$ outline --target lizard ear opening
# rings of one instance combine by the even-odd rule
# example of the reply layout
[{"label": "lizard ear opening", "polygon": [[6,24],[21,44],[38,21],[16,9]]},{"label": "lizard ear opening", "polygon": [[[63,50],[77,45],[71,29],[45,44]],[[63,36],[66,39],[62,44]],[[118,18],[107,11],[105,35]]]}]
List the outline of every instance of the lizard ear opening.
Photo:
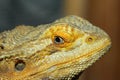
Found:
[{"label": "lizard ear opening", "polygon": [[25,67],[26,65],[24,61],[22,60],[18,60],[15,65],[15,70],[18,71],[22,71]]},{"label": "lizard ear opening", "polygon": [[4,48],[4,46],[2,45],[0,45],[0,49],[3,50]]}]

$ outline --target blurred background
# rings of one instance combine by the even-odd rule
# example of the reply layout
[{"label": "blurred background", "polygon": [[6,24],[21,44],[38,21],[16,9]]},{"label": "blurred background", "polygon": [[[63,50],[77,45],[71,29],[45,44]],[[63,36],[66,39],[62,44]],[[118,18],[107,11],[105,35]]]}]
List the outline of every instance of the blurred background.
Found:
[{"label": "blurred background", "polygon": [[79,79],[80,80],[120,80],[120,40],[119,42],[120,36],[120,0],[0,0],[0,32],[5,31],[3,30],[13,29],[15,26],[25,24],[23,25],[28,25],[37,26],[37,25],[49,23],[63,16],[68,15],[77,15],[87,19],[88,20],[95,25],[100,27],[106,31],[110,36],[112,39],[112,47],[110,51],[110,52],[103,57],[92,66],[90,67],[86,70],[85,71]]}]

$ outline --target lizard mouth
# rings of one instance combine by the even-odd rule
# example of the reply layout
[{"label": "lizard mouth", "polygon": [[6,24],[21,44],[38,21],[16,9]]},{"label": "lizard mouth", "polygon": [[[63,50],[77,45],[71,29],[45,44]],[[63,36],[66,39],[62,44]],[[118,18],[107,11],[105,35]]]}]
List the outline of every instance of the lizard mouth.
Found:
[{"label": "lizard mouth", "polygon": [[[62,62],[61,63],[55,64],[55,66],[58,66],[63,64],[69,63],[69,62],[76,62],[76,61],[80,61],[80,59],[82,59],[82,58],[87,58],[90,57],[91,55],[94,55],[98,53],[99,55],[103,55],[105,52],[107,52],[111,46],[110,45],[111,45],[111,42],[108,40],[104,42],[103,44],[101,44],[101,46],[98,47],[98,48],[95,48],[95,49],[89,52],[70,60],[69,60],[68,61]],[[99,54],[99,51],[101,54]],[[101,57],[101,56],[100,57]]]},{"label": "lizard mouth", "polygon": [[[88,60],[86,60],[85,64],[88,64],[86,67],[86,69],[89,65],[90,67],[89,62],[89,60],[88,58],[90,58],[90,61],[91,65],[97,60],[103,55],[105,54],[103,53],[105,53],[109,50],[111,46],[111,42],[108,40],[104,42],[106,43],[100,46],[98,47],[100,48],[97,48],[86,54],[80,56],[75,59],[69,60],[65,62],[57,64],[54,66],[58,66],[71,63],[72,61],[72,63],[76,63],[78,60],[78,63],[81,59],[82,61],[82,58],[87,58],[88,59]],[[72,77],[72,80],[77,80],[81,77],[83,72],[84,72],[84,69],[80,71],[78,71],[78,73],[73,76],[75,77]],[[83,64],[77,64],[80,65],[85,65]],[[75,72],[77,70],[76,68]],[[99,55],[99,56],[98,57],[98,55]],[[93,58],[94,58],[94,59],[93,60]]]},{"label": "lizard mouth", "polygon": [[[83,58],[87,58],[91,57],[91,59],[93,55],[95,55],[99,54],[99,57],[97,57],[95,61],[105,53],[110,47],[111,43],[109,40],[105,40],[107,41],[103,42],[103,44],[102,44],[97,48],[96,48],[93,50],[87,53],[77,57],[73,59],[64,61],[64,63],[61,59],[61,62],[57,63],[48,64],[47,66],[47,64],[40,67],[38,71],[40,72],[38,72],[33,76],[45,74],[47,72],[49,73],[47,74],[54,73],[54,71],[59,70],[57,69],[62,69],[58,66],[63,66],[67,64],[70,64],[71,67],[71,63],[75,63],[78,62],[78,64],[80,60],[81,61]],[[75,80],[80,77],[84,69],[78,72],[79,74],[80,75],[76,75],[75,78],[74,76],[72,80]],[[83,65],[81,64],[83,63],[79,64],[80,65]],[[87,65],[86,69],[88,67]],[[87,61],[86,62],[87,64]]]},{"label": "lizard mouth", "polygon": [[[107,42],[106,46],[104,45],[103,47],[105,48],[101,49],[101,50],[99,49],[99,52],[102,52],[103,53],[107,52],[110,48],[111,47],[111,42]],[[82,77],[82,74],[84,73],[84,70],[80,72],[72,78],[72,80],[77,80]],[[99,58],[104,54],[101,55]],[[102,52],[102,51],[105,51],[105,52]],[[92,54],[90,54],[91,56]],[[105,47],[106,47],[106,48]],[[84,55],[85,56],[85,55]]]}]

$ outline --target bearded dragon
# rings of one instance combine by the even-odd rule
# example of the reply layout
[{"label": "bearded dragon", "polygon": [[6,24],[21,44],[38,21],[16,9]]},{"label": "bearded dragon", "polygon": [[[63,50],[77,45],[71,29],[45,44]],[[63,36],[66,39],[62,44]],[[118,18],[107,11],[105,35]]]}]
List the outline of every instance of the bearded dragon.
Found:
[{"label": "bearded dragon", "polygon": [[102,56],[102,55],[108,51],[111,46],[111,42],[110,38],[106,32],[105,32],[101,29],[93,25],[85,19],[75,16],[71,15],[73,16],[68,16],[57,20],[52,23],[48,24],[40,25],[36,27],[30,26],[21,25],[11,30],[5,31],[1,33],[0,34],[0,80],[71,80],[73,77],[87,68],[91,65]]}]

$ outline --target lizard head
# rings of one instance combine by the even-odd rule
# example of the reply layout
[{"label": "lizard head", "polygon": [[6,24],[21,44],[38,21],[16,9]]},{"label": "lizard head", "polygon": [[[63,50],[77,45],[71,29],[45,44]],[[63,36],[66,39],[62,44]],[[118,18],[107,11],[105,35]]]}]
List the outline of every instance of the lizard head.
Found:
[{"label": "lizard head", "polygon": [[[74,16],[69,16],[64,18],[63,18],[45,26],[44,25],[44,30],[42,26],[38,26],[35,30],[31,30],[34,31],[26,35],[28,36],[33,35],[35,31],[37,33],[39,33],[35,36],[30,38],[34,38],[32,39],[31,39],[20,44],[23,44],[16,48],[13,47],[13,49],[8,51],[10,53],[12,52],[17,54],[9,57],[7,57],[7,55],[5,60],[1,61],[0,65],[2,65],[0,68],[0,74],[1,74],[3,78],[8,79],[12,75],[11,79],[18,80],[29,80],[27,79],[35,80],[42,79],[40,80],[53,79],[70,79],[76,75],[77,74],[84,70],[89,66],[91,65],[97,60],[105,53],[108,51],[111,45],[111,41],[108,35],[101,29],[93,25],[87,21],[81,18]],[[4,50],[1,54],[6,52]],[[23,41],[26,38],[24,37]]]},{"label": "lizard head", "polygon": [[61,76],[62,79],[67,79],[72,77],[76,74],[77,74],[82,71],[86,69],[87,67],[91,65],[97,60],[105,53],[108,51],[111,45],[111,41],[108,35],[101,29],[91,24],[87,21],[81,18],[79,18],[75,16],[70,16],[65,18],[64,18],[57,21],[47,30],[46,31],[46,35],[51,36],[50,38],[52,39],[52,43],[51,47],[54,46],[52,50],[56,50],[56,52],[52,53],[47,60],[48,63],[55,64],[51,66],[53,67],[48,68],[50,69],[48,70],[53,70],[52,74],[57,76],[56,78]]}]

